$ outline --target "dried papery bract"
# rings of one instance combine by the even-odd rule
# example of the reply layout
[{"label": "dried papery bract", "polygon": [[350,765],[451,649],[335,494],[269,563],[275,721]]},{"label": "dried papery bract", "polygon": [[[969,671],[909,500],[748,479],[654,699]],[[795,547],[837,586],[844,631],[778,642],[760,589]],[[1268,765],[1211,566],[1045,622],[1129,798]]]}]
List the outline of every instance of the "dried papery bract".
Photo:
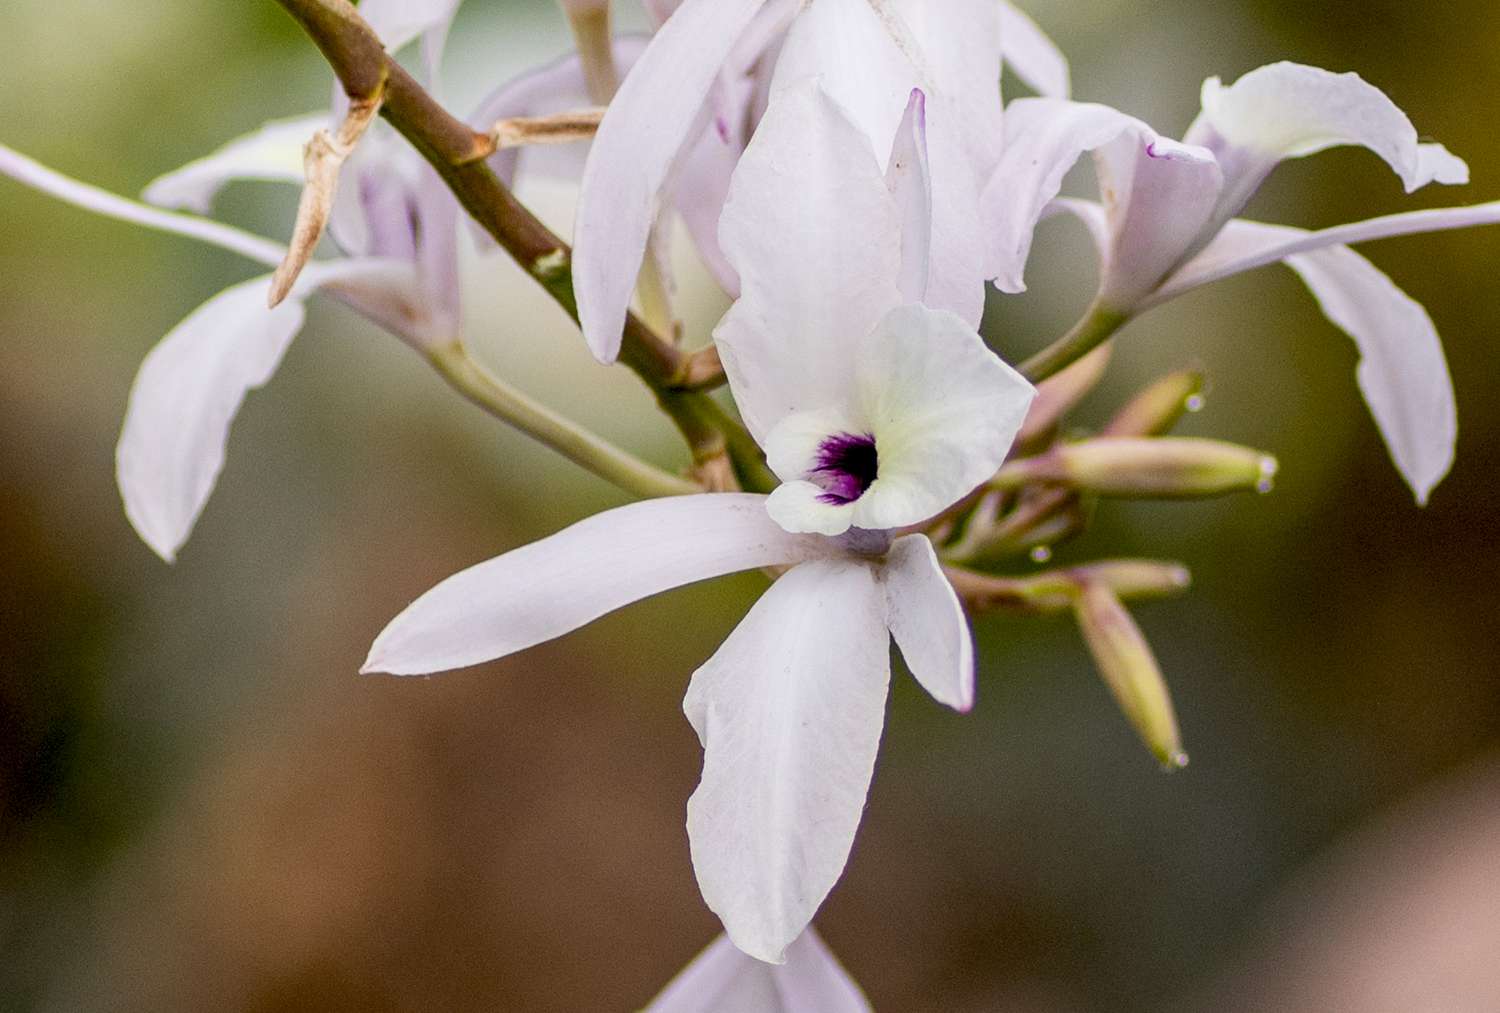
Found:
[{"label": "dried papery bract", "polygon": [[538,145],[567,144],[591,139],[597,131],[605,111],[602,106],[542,116],[506,118],[496,122],[489,133],[496,150]]},{"label": "dried papery bract", "polygon": [[620,81],[613,55],[610,0],[559,0],[572,28],[582,63],[590,97],[598,105],[608,105],[618,88]]},{"label": "dried papery bract", "polygon": [[268,296],[269,305],[274,308],[284,300],[314,252],[324,232],[333,209],[340,171],[361,138],[379,113],[383,97],[383,87],[371,97],[351,100],[346,116],[335,133],[319,130],[306,145],[304,156],[306,181],[300,200],[292,238],[286,256],[274,274]]}]

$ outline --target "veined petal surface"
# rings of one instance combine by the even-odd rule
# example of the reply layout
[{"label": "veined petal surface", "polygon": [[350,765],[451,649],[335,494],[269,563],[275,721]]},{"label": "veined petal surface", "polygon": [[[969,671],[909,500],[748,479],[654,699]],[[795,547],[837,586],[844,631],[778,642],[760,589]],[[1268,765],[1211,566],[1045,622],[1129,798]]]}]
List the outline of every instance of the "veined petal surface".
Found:
[{"label": "veined petal surface", "polygon": [[844,869],[866,800],[883,726],[889,675],[889,651],[884,594],[869,563],[834,558],[797,565],[772,586],[710,660],[694,674],[683,707],[705,749],[703,777],[688,804],[688,830],[695,871],[706,903],[719,916],[735,945],[755,959],[781,964]]},{"label": "veined petal surface", "polygon": [[423,595],[391,622],[375,641],[362,671],[407,675],[446,671],[500,658],[562,635],[624,605],[682,585],[733,572],[796,562],[833,550],[818,540],[791,536],[769,519],[763,496],[747,494],[704,494],[645,501],[597,514],[561,532],[460,572]]},{"label": "veined petal surface", "polygon": [[720,226],[720,243],[741,281],[741,295],[714,333],[737,404],[751,432],[763,445],[768,433],[783,417],[796,411],[833,408],[851,401],[857,348],[883,316],[900,302],[901,223],[897,208],[866,136],[812,80],[776,95],[736,172]]}]

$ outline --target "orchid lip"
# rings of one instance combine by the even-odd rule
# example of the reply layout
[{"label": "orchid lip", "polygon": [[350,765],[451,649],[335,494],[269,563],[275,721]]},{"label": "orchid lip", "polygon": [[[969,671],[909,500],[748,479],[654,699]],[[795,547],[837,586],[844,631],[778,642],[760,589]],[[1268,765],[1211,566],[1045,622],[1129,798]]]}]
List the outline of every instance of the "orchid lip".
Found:
[{"label": "orchid lip", "polygon": [[823,503],[837,506],[849,504],[859,499],[875,480],[878,473],[878,455],[874,436],[867,434],[838,433],[826,438],[818,448],[814,466],[807,477],[825,491],[817,498]]}]

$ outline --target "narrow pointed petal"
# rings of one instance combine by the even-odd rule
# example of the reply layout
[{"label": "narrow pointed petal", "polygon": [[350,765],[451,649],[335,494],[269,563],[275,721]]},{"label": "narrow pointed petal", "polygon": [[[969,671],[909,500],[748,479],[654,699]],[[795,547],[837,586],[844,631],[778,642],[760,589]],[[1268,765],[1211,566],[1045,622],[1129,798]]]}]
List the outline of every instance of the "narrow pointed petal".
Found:
[{"label": "narrow pointed petal", "polygon": [[1223,231],[1216,240],[1174,274],[1157,292],[1140,305],[1141,310],[1159,305],[1190,290],[1234,275],[1282,261],[1291,256],[1339,245],[1353,245],[1385,238],[1500,224],[1500,201],[1478,205],[1400,213],[1314,231],[1285,227],[1254,229],[1231,228]]},{"label": "narrow pointed petal", "polygon": [[766,514],[764,497],[746,494],[707,494],[639,502],[591,517],[557,534],[462,571],[427,592],[391,622],[376,640],[362,671],[407,675],[446,671],[500,658],[568,633],[617,608],[670,589],[723,574],[800,561],[820,552],[819,543],[784,533]]},{"label": "narrow pointed petal", "polygon": [[958,597],[943,571],[930,540],[923,534],[902,537],[893,544],[881,573],[886,592],[889,629],[916,681],[937,701],[962,713],[971,709],[974,701],[975,668],[971,630]]},{"label": "narrow pointed petal", "polygon": [[1152,305],[1201,284],[1271,262],[1283,261],[1305,280],[1330,320],[1351,336],[1360,351],[1357,380],[1398,468],[1422,504],[1451,466],[1456,435],[1456,413],[1451,382],[1440,340],[1427,312],[1359,254],[1337,243],[1338,237],[1369,238],[1420,230],[1413,226],[1450,227],[1500,221],[1500,204],[1481,207],[1409,214],[1313,233],[1293,228],[1241,221],[1231,222],[1216,241],[1171,281]]},{"label": "narrow pointed petal", "polygon": [[317,132],[330,127],[330,116],[325,112],[270,122],[257,131],[232,141],[210,154],[156,179],[143,192],[143,200],[161,207],[190,210],[202,214],[208,213],[221,188],[233,180],[251,180],[300,184],[304,183],[303,150],[309,139]]},{"label": "narrow pointed petal", "polygon": [[622,85],[602,123],[585,168],[575,233],[574,281],[582,329],[592,351],[604,363],[617,358],[626,315],[664,186],[701,115],[711,84],[738,39],[765,0],[686,0],[656,35]]},{"label": "narrow pointed petal", "polygon": [[[304,300],[323,283],[357,281],[367,266],[353,263],[311,268],[282,306],[267,310],[268,276],[235,285],[207,302],[171,331],[145,358],[133,385],[116,454],[117,477],[127,516],[144,541],[166,561],[171,562],[191,531],[211,493],[223,465],[229,428],[247,393],[267,383],[305,319]],[[386,265],[371,267],[383,279]]]},{"label": "narrow pointed petal", "polygon": [[1288,258],[1286,262],[1305,282],[1330,320],[1353,339],[1361,354],[1355,377],[1398,469],[1409,484],[1419,505],[1425,505],[1433,488],[1445,477],[1453,464],[1457,422],[1454,391],[1438,332],[1426,310],[1366,259],[1347,247],[1334,247]]},{"label": "narrow pointed petal", "polygon": [[925,96],[921,89],[914,89],[895,141],[886,174],[887,183],[901,215],[901,261],[899,290],[904,303],[924,302],[927,292],[931,262],[933,193],[927,151]]},{"label": "narrow pointed petal", "polygon": [[1070,96],[1070,73],[1067,58],[1030,17],[1006,0],[1000,0],[1002,24],[1003,49],[1005,64],[1026,84],[1042,97],[1066,99]]},{"label": "narrow pointed petal", "polygon": [[1014,100],[1005,110],[1005,152],[981,199],[985,230],[989,245],[987,272],[1002,291],[1014,293],[1025,291],[1024,272],[1036,227],[1051,201],[1059,195],[1064,178],[1084,153],[1097,149],[1126,134],[1133,134],[1146,146],[1158,138],[1146,124],[1107,106],[1042,98]]},{"label": "narrow pointed petal", "polygon": [[778,965],[764,963],[738,950],[726,935],[721,935],[678,975],[646,1009],[644,1013],[869,1013],[870,1006],[858,987],[810,926],[787,950],[786,963]]},{"label": "narrow pointed petal", "polygon": [[7,147],[0,145],[0,174],[61,200],[90,211],[133,224],[210,243],[271,267],[278,266],[285,254],[285,247],[235,228],[191,215],[163,210],[135,202],[65,176]]},{"label": "narrow pointed petal", "polygon": [[883,725],[889,675],[889,652],[884,595],[869,564],[844,559],[809,562],[795,567],[772,586],[713,657],[694,674],[683,707],[706,750],[702,779],[688,804],[688,829],[694,866],[706,903],[721,919],[733,943],[752,957],[776,964],[789,959],[786,950],[804,930],[845,867],[866,799]]},{"label": "narrow pointed petal", "polygon": [[[1450,183],[1467,182],[1467,170],[1462,162],[1438,146],[1423,146],[1411,121],[1385,94],[1353,73],[1339,74],[1304,65],[1282,62],[1252,70],[1228,87],[1213,77],[1202,86],[1202,112],[1186,137],[1188,142],[1212,147],[1227,165],[1236,165],[1236,175],[1251,178],[1257,183],[1281,159],[1301,157],[1342,145],[1364,146],[1383,158],[1401,178],[1408,193],[1432,182]],[[1237,213],[1244,200],[1226,213]]]},{"label": "narrow pointed petal", "polygon": [[900,218],[868,139],[813,81],[777,94],[737,169],[720,226],[721,245],[741,280],[741,295],[714,333],[738,406],[750,431],[763,443],[770,430],[789,413],[845,405],[853,395],[853,364],[859,344],[900,300]]},{"label": "narrow pointed petal", "polygon": [[857,360],[858,414],[871,428],[879,455],[878,476],[854,505],[853,525],[877,531],[910,525],[935,516],[992,476],[1003,462],[1035,396],[1034,387],[988,349],[972,327],[952,313],[914,305],[893,310],[861,346]]}]

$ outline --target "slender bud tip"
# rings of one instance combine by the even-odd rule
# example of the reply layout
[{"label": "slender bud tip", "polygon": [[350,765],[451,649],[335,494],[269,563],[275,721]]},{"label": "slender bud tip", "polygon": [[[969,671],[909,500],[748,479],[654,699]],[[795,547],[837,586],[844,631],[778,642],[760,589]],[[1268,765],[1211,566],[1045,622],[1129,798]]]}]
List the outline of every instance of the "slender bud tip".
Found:
[{"label": "slender bud tip", "polygon": [[1256,484],[1256,492],[1263,494],[1271,492],[1274,486],[1274,479],[1279,469],[1279,463],[1276,458],[1268,455],[1261,457],[1259,464],[1260,477]]},{"label": "slender bud tip", "polygon": [[1188,396],[1184,402],[1184,406],[1187,412],[1192,413],[1197,413],[1203,410],[1206,404],[1206,398],[1201,394],[1194,393]]},{"label": "slender bud tip", "polygon": [[1189,764],[1189,756],[1185,752],[1177,751],[1177,752],[1169,754],[1162,759],[1162,771],[1169,773],[1186,768]]}]

